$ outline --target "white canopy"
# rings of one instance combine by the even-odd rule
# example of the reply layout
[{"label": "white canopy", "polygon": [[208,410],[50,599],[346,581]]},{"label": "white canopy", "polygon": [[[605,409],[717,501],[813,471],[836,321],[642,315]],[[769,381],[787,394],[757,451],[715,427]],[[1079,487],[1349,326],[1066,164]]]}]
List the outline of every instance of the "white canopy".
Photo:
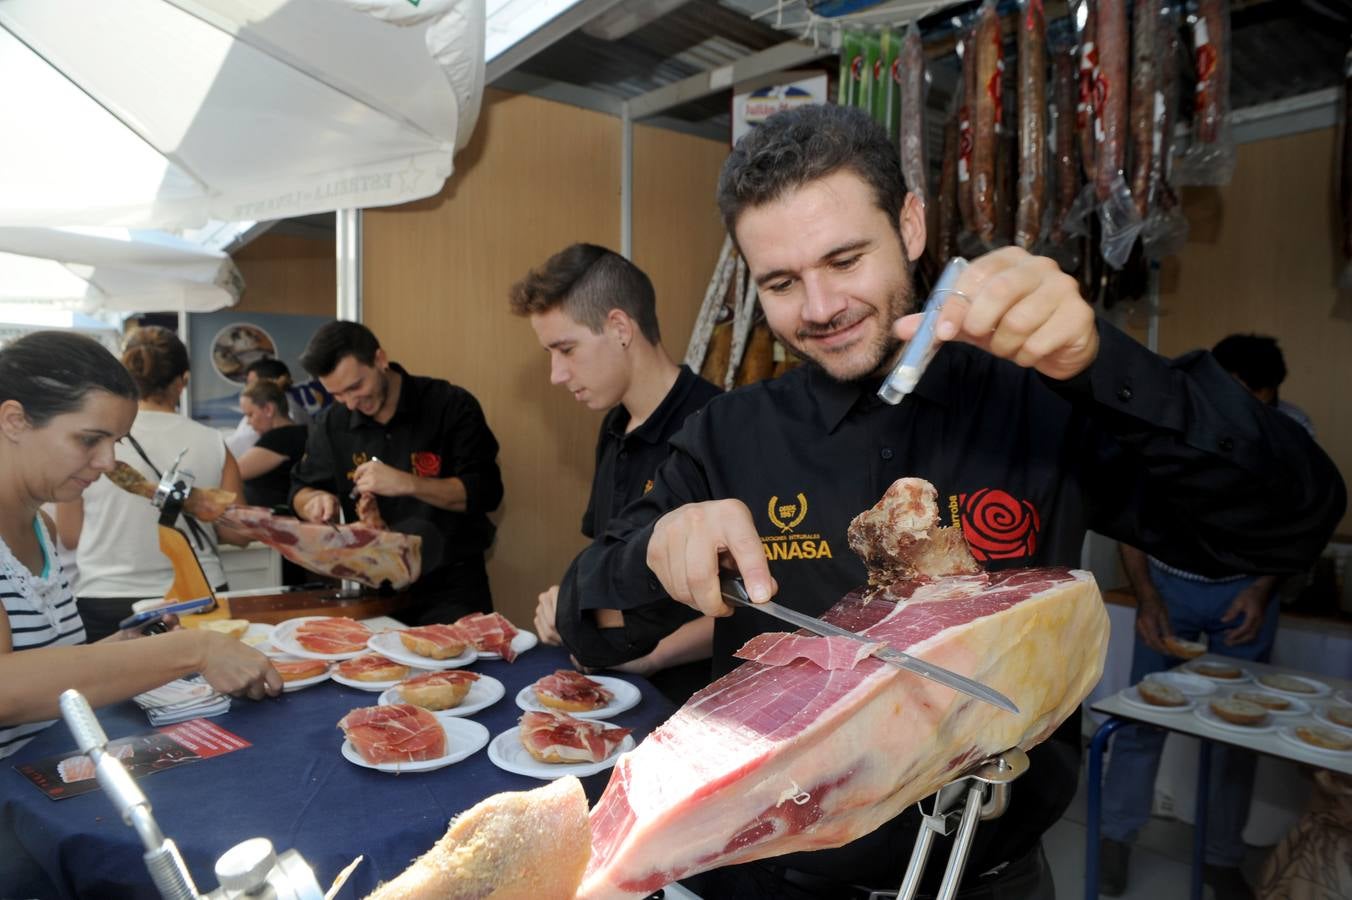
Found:
[{"label": "white canopy", "polygon": [[18,321],[26,307],[32,316],[56,314],[37,312],[36,305],[85,313],[104,311],[143,312],[208,312],[236,304],[243,290],[243,279],[228,256],[158,232],[131,232],[124,229],[69,229],[0,227],[0,304],[9,304],[9,321]]},{"label": "white canopy", "polygon": [[272,219],[344,208],[387,205],[434,195],[452,171],[452,153],[468,140],[478,114],[484,80],[484,0],[16,0],[0,2],[0,225],[108,225],[162,228],[196,227],[213,218],[227,221]]}]

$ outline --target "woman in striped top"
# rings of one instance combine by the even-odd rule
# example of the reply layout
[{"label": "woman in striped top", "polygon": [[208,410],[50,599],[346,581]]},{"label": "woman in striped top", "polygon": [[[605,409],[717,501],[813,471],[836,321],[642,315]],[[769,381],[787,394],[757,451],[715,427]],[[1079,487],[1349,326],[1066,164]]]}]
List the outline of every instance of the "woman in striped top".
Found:
[{"label": "woman in striped top", "polygon": [[41,504],[74,500],[114,464],[113,445],[127,433],[136,414],[136,387],[117,359],[92,339],[65,332],[36,332],[0,348],[0,601],[6,614],[0,617],[0,758],[11,754],[58,715],[58,695],[67,688],[77,688],[95,707],[118,701],[194,672],[201,672],[219,692],[261,697],[280,693],[281,678],[263,655],[227,635],[199,630],[178,630],[128,643],[135,634],[120,633],[88,646],[69,583],[53,550],[53,524],[40,513]]}]

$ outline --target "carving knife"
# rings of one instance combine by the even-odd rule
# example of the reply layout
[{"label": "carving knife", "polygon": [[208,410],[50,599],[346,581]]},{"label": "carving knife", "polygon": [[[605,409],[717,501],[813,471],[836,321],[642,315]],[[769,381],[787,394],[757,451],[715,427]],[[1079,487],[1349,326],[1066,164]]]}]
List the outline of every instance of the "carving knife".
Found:
[{"label": "carving knife", "polygon": [[[1014,714],[1020,713],[1018,707],[1001,693],[976,681],[897,650],[885,647],[873,650],[871,655],[883,661],[960,692]],[[723,598],[732,605],[748,607],[818,635],[826,637],[840,637],[868,644],[880,643],[868,637],[831,624],[770,601],[759,603],[752,602],[740,578],[725,575],[721,580],[721,593]]]}]

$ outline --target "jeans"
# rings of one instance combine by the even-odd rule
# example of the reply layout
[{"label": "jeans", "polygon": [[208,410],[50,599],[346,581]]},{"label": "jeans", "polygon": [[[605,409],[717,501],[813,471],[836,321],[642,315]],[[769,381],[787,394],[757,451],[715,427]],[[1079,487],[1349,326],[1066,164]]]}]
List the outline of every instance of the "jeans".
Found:
[{"label": "jeans", "polygon": [[[1222,583],[1197,582],[1166,573],[1152,564],[1149,574],[1166,605],[1172,630],[1181,638],[1195,641],[1202,633],[1209,637],[1209,652],[1245,660],[1266,662],[1274,641],[1280,607],[1275,598],[1269,603],[1258,637],[1245,644],[1226,646],[1222,637],[1239,623],[1220,621],[1234,598],[1255,581],[1255,576]],[[1167,730],[1137,724],[1119,731],[1113,741],[1103,789],[1102,836],[1115,841],[1130,842],[1150,817],[1156,775]],[[1212,747],[1206,862],[1217,866],[1239,866],[1244,854],[1242,835],[1247,818],[1256,764],[1256,754],[1215,742]],[[1135,641],[1131,679],[1133,685],[1147,675],[1178,664],[1148,647],[1137,634]]]}]

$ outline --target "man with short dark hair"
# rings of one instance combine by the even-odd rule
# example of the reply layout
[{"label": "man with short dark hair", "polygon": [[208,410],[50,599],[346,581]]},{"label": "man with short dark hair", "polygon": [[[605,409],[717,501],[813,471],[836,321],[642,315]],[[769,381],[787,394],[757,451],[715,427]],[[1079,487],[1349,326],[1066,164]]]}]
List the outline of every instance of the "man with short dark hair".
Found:
[{"label": "man with short dark hair", "polygon": [[300,360],[336,401],[319,415],[311,430],[305,456],[292,470],[292,505],[301,518],[314,522],[354,521],[373,511],[393,530],[422,536],[422,575],[411,589],[422,599],[414,615],[417,623],[450,622],[470,612],[490,612],[493,606],[483,557],[496,531],[487,514],[499,506],[504,491],[496,459],[499,446],[474,396],[444,380],[411,375],[388,357],[373,333],[358,323],[338,321],[326,324],[314,335]]},{"label": "man with short dark hair", "polygon": [[[640,606],[669,597],[715,616],[714,674],[731,671],[734,651],[756,634],[780,629],[768,615],[728,607],[720,597],[720,565],[737,569],[754,601],[770,599],[816,617],[867,579],[863,563],[847,551],[846,527],[900,476],[922,476],[939,490],[942,525],[962,527],[977,558],[991,568],[1078,564],[1086,529],[1137,542],[1176,563],[1212,573],[1242,560],[1251,572],[1297,571],[1318,554],[1344,510],[1346,495],[1336,468],[1299,427],[1258,403],[1205,353],[1165,361],[1098,318],[1057,264],[1010,246],[978,258],[959,278],[935,329],[945,343],[912,394],[895,407],[877,399],[878,386],[919,324],[912,271],[926,244],[923,204],[905,189],[894,142],[864,111],[834,106],[805,106],[776,114],[740,140],[722,169],[717,196],[725,223],[746,261],[771,330],[808,364],[774,379],[715,398],[676,435],[651,491],[627,508],[577,561],[576,591]],[[1031,752],[1032,768],[1013,785],[1010,810],[978,828],[959,896],[1011,898],[1053,896],[1039,836],[1063,814],[1075,791],[1080,747],[1077,716]],[[842,848],[780,857],[711,873],[712,884],[695,888],[708,896],[851,899],[898,886],[918,822],[913,809]],[[747,828],[738,852],[754,854],[757,829]],[[933,891],[939,868],[933,866],[922,892]]]},{"label": "man with short dark hair", "polygon": [[[581,531],[591,540],[604,533],[612,517],[649,488],[657,468],[666,455],[668,439],[719,390],[686,367],[675,365],[660,343],[655,294],[648,276],[630,261],[604,247],[579,243],[563,249],[512,288],[509,301],[514,314],[528,318],[542,347],[550,354],[550,382],[566,388],[577,401],[594,410],[608,410],[598,435],[593,481]],[[554,584],[539,596],[534,625],[545,642],[565,645],[583,667],[613,667],[647,676],[668,698],[679,704],[708,681],[713,620],[680,605],[665,601],[620,612],[603,596],[579,597],[574,590],[564,593],[569,602],[556,606],[560,587]],[[571,565],[563,580],[576,577]]]}]

